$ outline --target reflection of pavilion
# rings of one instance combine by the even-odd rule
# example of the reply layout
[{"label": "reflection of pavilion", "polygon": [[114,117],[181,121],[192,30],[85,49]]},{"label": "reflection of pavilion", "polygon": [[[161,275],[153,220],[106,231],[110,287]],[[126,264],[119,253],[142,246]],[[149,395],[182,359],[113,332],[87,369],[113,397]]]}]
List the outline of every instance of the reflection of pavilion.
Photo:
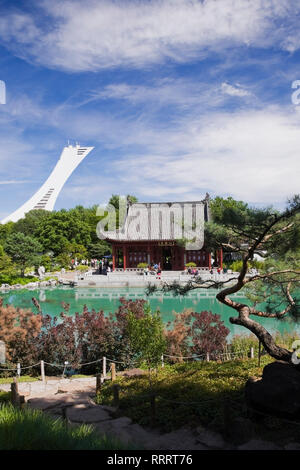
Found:
[{"label": "reflection of pavilion", "polygon": [[[203,201],[168,203],[132,203],[128,200],[126,217],[123,226],[119,230],[105,232],[106,240],[112,244],[113,264],[113,271],[117,268],[129,269],[136,268],[140,262],[150,265],[159,264],[162,270],[182,271],[187,263],[194,262],[197,267],[211,269],[211,253],[205,248],[204,233],[204,224],[209,218],[209,195]],[[215,263],[222,267],[222,249],[215,254]]]},{"label": "reflection of pavilion", "polygon": [[[92,292],[92,289],[87,288],[87,289],[82,288],[76,290],[76,299],[94,299],[92,298],[112,300],[115,299],[119,300],[121,297],[133,299],[143,299],[147,300],[156,298],[157,299],[168,299],[166,298],[174,299],[174,295],[170,292],[162,293],[158,291],[146,296],[144,289],[137,293],[135,289],[130,290],[122,291],[122,289],[114,288],[114,291],[107,292],[107,289],[104,290],[100,289],[96,291]],[[216,299],[216,291],[212,289],[206,289],[208,290],[198,291],[199,292],[194,291],[190,292],[185,296],[176,296],[176,300],[180,302],[184,301],[186,299],[193,299],[197,300],[206,299]],[[238,297],[237,293],[231,295],[231,297]]]}]

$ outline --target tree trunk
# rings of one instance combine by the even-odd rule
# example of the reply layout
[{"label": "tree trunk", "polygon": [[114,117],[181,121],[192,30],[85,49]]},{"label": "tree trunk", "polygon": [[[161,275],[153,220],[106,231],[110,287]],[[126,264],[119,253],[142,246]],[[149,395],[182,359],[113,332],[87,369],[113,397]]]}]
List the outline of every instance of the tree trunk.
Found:
[{"label": "tree trunk", "polygon": [[277,345],[274,340],[271,334],[259,323],[249,318],[250,314],[250,310],[248,306],[244,305],[241,305],[238,310],[240,316],[236,317],[232,317],[229,319],[231,323],[243,326],[249,330],[256,335],[269,355],[275,359],[291,363],[292,352],[284,348]]}]

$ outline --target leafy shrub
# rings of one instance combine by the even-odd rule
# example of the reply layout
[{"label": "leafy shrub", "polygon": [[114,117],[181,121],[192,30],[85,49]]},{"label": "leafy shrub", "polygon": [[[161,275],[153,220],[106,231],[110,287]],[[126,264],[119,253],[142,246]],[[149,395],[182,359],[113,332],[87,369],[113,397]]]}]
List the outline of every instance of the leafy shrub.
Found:
[{"label": "leafy shrub", "polygon": [[0,300],[0,340],[4,341],[6,345],[7,360],[15,363],[20,362],[24,365],[30,365],[37,362],[38,352],[36,345],[36,340],[40,332],[42,324],[42,318],[40,314],[35,314],[29,310],[21,309],[17,309],[10,305],[4,306],[1,297]]},{"label": "leafy shrub", "polygon": [[191,349],[194,354],[201,355],[206,353],[213,354],[223,353],[226,343],[226,338],[230,331],[227,327],[224,326],[224,322],[220,319],[220,315],[214,314],[209,311],[203,311],[200,313],[192,313],[191,316],[193,321],[191,329],[191,334],[193,345]]},{"label": "leafy shrub", "polygon": [[186,310],[181,313],[175,313],[174,320],[168,323],[166,328],[165,333],[167,344],[167,348],[166,353],[170,358],[172,362],[182,361],[184,356],[188,356],[190,352],[191,312],[190,310]]},{"label": "leafy shrub", "polygon": [[89,270],[89,266],[83,265],[79,265],[76,267],[76,271],[85,272],[87,272]]},{"label": "leafy shrub", "polygon": [[32,276],[21,277],[14,275],[8,275],[0,274],[0,285],[2,284],[6,284],[13,285],[18,284],[25,285],[31,282],[38,282],[39,280],[39,278]]},{"label": "leafy shrub", "polygon": [[[233,262],[229,265],[228,266],[232,271],[236,272],[240,272],[242,268],[242,260],[238,260]],[[263,262],[256,260],[251,260],[253,261],[249,261],[249,269],[254,268],[258,270],[262,269],[264,266],[264,262]]]},{"label": "leafy shrub", "polygon": [[242,353],[240,352],[247,354],[250,352],[251,347],[253,347],[255,352],[256,351],[258,350],[258,340],[256,336],[254,335],[238,334],[240,335],[234,335],[231,340],[229,346],[230,351],[233,353]]},{"label": "leafy shrub", "polygon": [[128,312],[127,327],[127,332],[131,348],[135,359],[139,361],[145,361],[149,370],[160,363],[161,356],[165,351],[166,345],[166,341],[163,330],[163,324],[159,311],[152,314],[149,307],[144,309],[144,315],[138,319],[133,312]]},{"label": "leafy shrub", "polygon": [[143,262],[142,262],[138,264],[137,267],[138,268],[147,268],[148,264]]}]

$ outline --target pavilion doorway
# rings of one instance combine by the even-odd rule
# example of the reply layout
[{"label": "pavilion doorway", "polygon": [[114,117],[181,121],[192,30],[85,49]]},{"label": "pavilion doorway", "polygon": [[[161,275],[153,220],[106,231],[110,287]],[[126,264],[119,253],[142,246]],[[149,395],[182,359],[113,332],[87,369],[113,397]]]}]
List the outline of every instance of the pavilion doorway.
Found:
[{"label": "pavilion doorway", "polygon": [[163,248],[162,251],[162,269],[165,270],[172,270],[172,253],[171,248]]}]

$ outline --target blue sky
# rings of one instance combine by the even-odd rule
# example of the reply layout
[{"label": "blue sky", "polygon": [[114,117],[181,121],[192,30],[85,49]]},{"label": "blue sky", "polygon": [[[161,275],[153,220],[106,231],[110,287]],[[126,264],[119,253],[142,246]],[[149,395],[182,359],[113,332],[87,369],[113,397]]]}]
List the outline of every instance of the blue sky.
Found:
[{"label": "blue sky", "polygon": [[6,83],[6,104],[0,104],[0,219],[18,208],[47,178],[68,139],[96,147],[68,180],[57,201],[56,208],[105,203],[112,193],[136,195],[140,201],[172,201],[201,199],[205,194],[228,196],[247,201],[253,205],[273,205],[282,207],[288,197],[299,191],[300,169],[300,106],[292,103],[292,82],[300,79],[300,4],[291,0],[114,0],[61,1],[56,0],[20,1],[0,1],[0,79]]}]

